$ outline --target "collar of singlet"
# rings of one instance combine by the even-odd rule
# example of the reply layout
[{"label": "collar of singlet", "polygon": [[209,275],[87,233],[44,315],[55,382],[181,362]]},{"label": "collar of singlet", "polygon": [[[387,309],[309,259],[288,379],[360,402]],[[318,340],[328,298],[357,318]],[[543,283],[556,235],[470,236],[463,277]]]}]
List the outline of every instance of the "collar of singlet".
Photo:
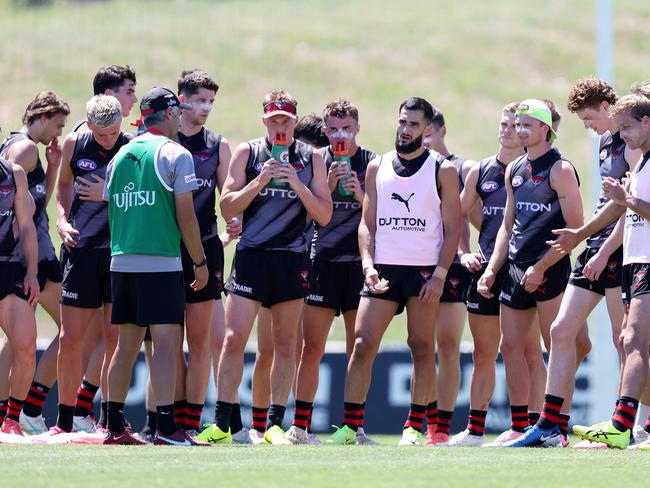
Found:
[{"label": "collar of singlet", "polygon": [[165,136],[165,135],[162,131],[155,127],[151,127],[153,128],[148,128],[146,132],[156,135]]},{"label": "collar of singlet", "polygon": [[543,154],[543,155],[536,159],[529,159],[530,164],[542,164],[547,163],[554,162],[561,158],[561,155],[557,149],[552,146],[547,153]]}]

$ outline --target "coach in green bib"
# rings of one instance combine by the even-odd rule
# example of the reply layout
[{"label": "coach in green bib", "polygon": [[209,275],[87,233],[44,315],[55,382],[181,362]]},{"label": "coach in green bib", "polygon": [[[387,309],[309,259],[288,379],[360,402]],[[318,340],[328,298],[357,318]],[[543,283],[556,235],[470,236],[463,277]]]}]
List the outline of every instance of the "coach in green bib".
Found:
[{"label": "coach in green bib", "polygon": [[156,87],[145,94],[140,106],[147,131],[122,147],[108,166],[105,193],[108,206],[111,235],[111,288],[113,300],[112,322],[120,327],[118,345],[109,366],[108,422],[104,444],[143,444],[126,431],[123,416],[124,403],[128,391],[133,365],[148,327],[151,332],[154,350],[151,377],[158,416],[158,430],[154,439],[155,444],[180,445],[202,445],[177,428],[173,403],[174,397],[177,353],[181,343],[184,312],[184,285],[180,247],[181,237],[194,263],[194,281],[191,288],[198,290],[206,286],[208,274],[197,221],[193,207],[192,191],[197,188],[192,155],[176,142],[181,110],[193,107],[182,103],[169,89]]}]

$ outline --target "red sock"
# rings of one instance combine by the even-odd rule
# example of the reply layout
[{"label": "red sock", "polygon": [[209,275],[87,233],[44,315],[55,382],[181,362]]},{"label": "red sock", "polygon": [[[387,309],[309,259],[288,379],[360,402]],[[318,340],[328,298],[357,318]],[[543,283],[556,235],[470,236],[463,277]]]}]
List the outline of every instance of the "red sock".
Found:
[{"label": "red sock", "polygon": [[363,425],[363,421],[364,411],[363,404],[359,404],[348,402],[344,402],[344,412],[343,425],[347,426],[356,432],[359,426]]},{"label": "red sock", "polygon": [[99,387],[90,383],[85,380],[83,380],[77,392],[74,415],[84,417],[91,415],[93,408],[93,401]]},{"label": "red sock", "polygon": [[407,419],[404,425],[404,429],[410,427],[414,428],[417,432],[422,432],[422,427],[426,411],[426,406],[417,404],[411,403]]},{"label": "red sock", "polygon": [[519,432],[524,432],[526,427],[529,425],[528,420],[528,410],[527,405],[519,406],[511,406],[511,430]]},{"label": "red sock", "polygon": [[190,430],[199,431],[201,422],[201,416],[203,408],[203,404],[194,404],[187,402],[185,412],[186,412],[185,419],[185,429]]},{"label": "red sock", "polygon": [[252,421],[251,428],[260,432],[265,432],[269,407],[262,408],[253,406],[252,409]]},{"label": "red sock", "polygon": [[[638,407],[638,400],[630,397],[626,397],[622,396],[617,402],[616,410],[612,418],[612,424],[620,431],[630,430],[633,427]],[[10,406],[11,404],[11,398],[10,400]]]},{"label": "red sock", "polygon": [[47,397],[50,388],[37,382],[33,381],[25,401],[23,409],[25,415],[32,417],[36,417],[42,414],[43,406]]},{"label": "red sock", "polygon": [[487,411],[477,410],[470,410],[469,415],[467,428],[470,434],[478,436],[483,436],[485,431],[485,420],[486,422]]},{"label": "red sock", "polygon": [[181,400],[177,401],[174,401],[175,421],[179,429],[183,429],[185,425],[186,417],[186,407],[187,403],[186,400]]},{"label": "red sock", "polygon": [[18,423],[19,419],[20,413],[23,407],[24,401],[18,400],[10,396],[7,408],[7,414],[6,418],[14,420]]},{"label": "red sock", "polygon": [[431,433],[435,433],[437,429],[438,419],[438,409],[437,400],[428,404],[426,409],[427,425],[427,432]]},{"label": "red sock", "polygon": [[439,433],[445,434],[449,434],[450,427],[452,419],[453,412],[451,411],[439,410],[438,414],[438,418],[437,431]]},{"label": "red sock", "polygon": [[311,417],[311,412],[313,408],[313,403],[299,400],[296,400],[295,404],[294,413],[294,419],[291,425],[307,431],[309,425],[309,421]]}]

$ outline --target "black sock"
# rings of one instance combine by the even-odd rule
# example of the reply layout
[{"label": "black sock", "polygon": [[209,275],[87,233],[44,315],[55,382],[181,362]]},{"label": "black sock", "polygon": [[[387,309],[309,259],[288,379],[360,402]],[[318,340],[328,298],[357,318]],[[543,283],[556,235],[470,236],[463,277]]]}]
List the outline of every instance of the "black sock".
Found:
[{"label": "black sock", "polygon": [[233,403],[232,408],[229,425],[230,426],[231,434],[235,434],[243,429],[243,424],[241,416],[241,412],[240,403]]},{"label": "black sock", "polygon": [[283,420],[285,414],[286,406],[279,405],[275,404],[271,404],[269,409],[267,429],[271,427],[276,425],[282,427]]},{"label": "black sock", "polygon": [[561,414],[559,415],[560,419],[559,428],[562,435],[567,436],[568,436],[569,425],[570,415],[566,414]]},{"label": "black sock", "polygon": [[42,414],[43,406],[48,394],[50,388],[35,381],[33,381],[28,394],[24,402],[23,411],[27,416],[36,417]]},{"label": "black sock", "polygon": [[157,413],[158,412],[154,411],[147,410],[147,418],[143,431],[146,431],[155,433],[157,429]]},{"label": "black sock", "polygon": [[108,410],[108,402],[103,400],[100,404],[100,417],[98,423],[97,421],[97,425],[103,428],[107,428]]},{"label": "black sock", "polygon": [[171,435],[175,433],[179,428],[177,424],[176,424],[174,407],[173,403],[168,405],[158,406],[156,407],[157,413],[157,430],[164,435]]},{"label": "black sock", "polygon": [[175,421],[176,425],[180,428],[185,428],[186,410],[186,404],[187,404],[186,400],[180,400],[174,401]]},{"label": "black sock", "polygon": [[66,432],[72,432],[73,426],[74,406],[59,404],[58,407],[58,411],[57,426]]},{"label": "black sock", "polygon": [[348,402],[344,402],[344,415],[342,425],[347,426],[351,429],[356,432],[358,428],[363,426],[364,410],[364,404],[360,404]]},{"label": "black sock", "polygon": [[616,429],[622,432],[633,429],[636,414],[638,407],[639,401],[631,397],[621,396],[617,402],[616,410],[611,420]]},{"label": "black sock", "polygon": [[308,431],[310,424],[311,413],[313,409],[313,403],[299,400],[296,400],[295,404],[294,413],[294,419],[291,425],[300,428],[306,431]]},{"label": "black sock", "polygon": [[537,424],[540,418],[540,412],[536,412],[530,411],[528,413],[528,421],[530,426]]},{"label": "black sock", "polygon": [[120,434],[125,431],[124,418],[124,403],[119,402],[115,402],[109,401],[107,404],[107,429],[116,434]]},{"label": "black sock", "polygon": [[220,430],[224,432],[228,432],[230,424],[231,415],[233,407],[233,404],[231,403],[220,401],[216,401],[215,418],[215,422]]},{"label": "black sock", "polygon": [[84,379],[81,384],[78,390],[75,405],[75,416],[85,417],[90,415],[93,408],[93,404],[94,398],[100,386],[93,385]]},{"label": "black sock", "polygon": [[546,394],[544,399],[543,410],[540,417],[539,424],[542,429],[550,429],[557,425],[561,424],[561,418],[560,411],[562,407],[564,399],[560,397],[548,394]]}]

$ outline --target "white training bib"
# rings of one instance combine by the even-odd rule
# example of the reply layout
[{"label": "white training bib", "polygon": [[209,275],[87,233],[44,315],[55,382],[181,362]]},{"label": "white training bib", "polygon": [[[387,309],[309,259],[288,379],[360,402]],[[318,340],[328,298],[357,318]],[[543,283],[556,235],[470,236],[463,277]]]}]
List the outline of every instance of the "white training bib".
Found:
[{"label": "white training bib", "polygon": [[[637,263],[650,263],[650,227],[645,218],[628,208],[625,215],[625,221],[623,251],[623,265]],[[631,174],[630,191],[631,195],[643,201],[650,202],[650,169],[647,160],[644,159]]]},{"label": "white training bib", "polygon": [[392,151],[381,157],[376,179],[377,205],[374,263],[379,264],[416,266],[437,265],[444,236],[441,212],[441,203],[437,189],[436,174],[436,153],[432,152],[418,171],[410,177],[402,177],[396,174],[392,162],[397,156],[396,151]]}]

